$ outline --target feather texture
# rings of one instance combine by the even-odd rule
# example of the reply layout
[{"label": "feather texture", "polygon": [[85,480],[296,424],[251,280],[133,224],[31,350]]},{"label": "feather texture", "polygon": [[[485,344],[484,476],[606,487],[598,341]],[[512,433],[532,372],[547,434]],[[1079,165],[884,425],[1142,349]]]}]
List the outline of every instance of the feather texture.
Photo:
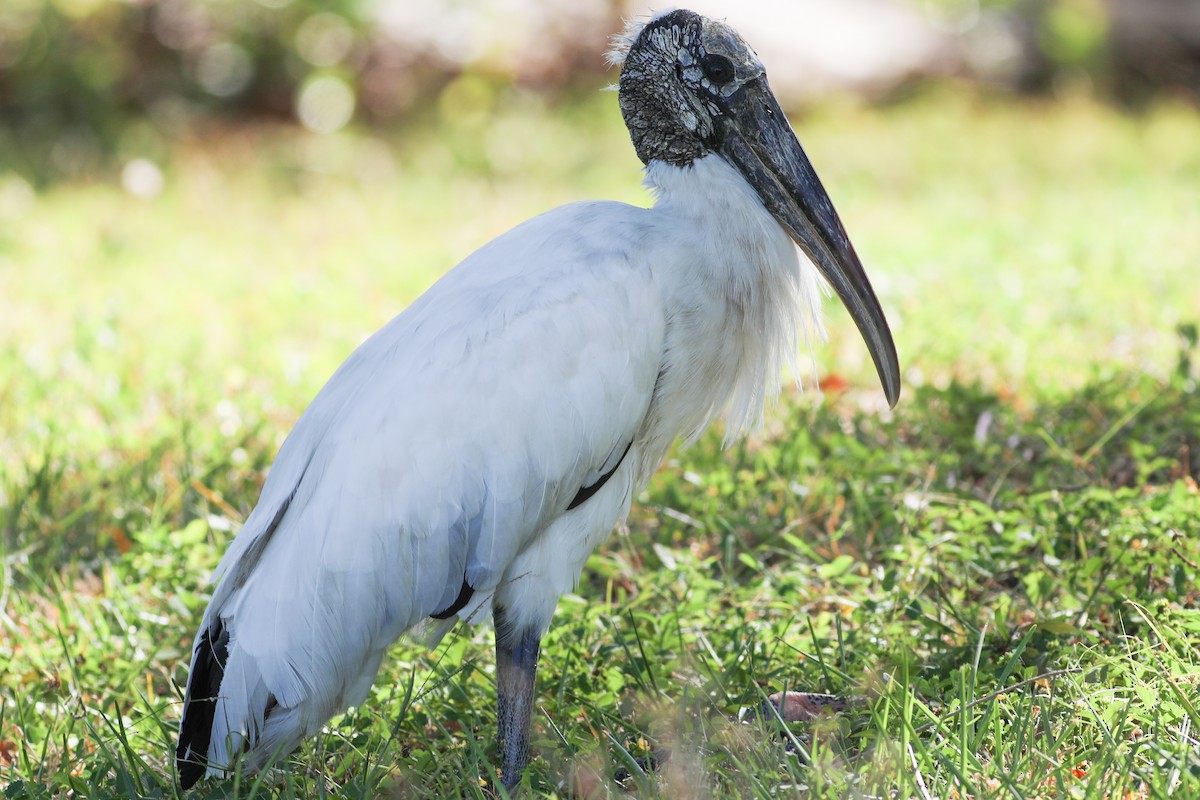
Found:
[{"label": "feather texture", "polygon": [[[351,355],[307,409],[278,454],[257,506],[216,570],[217,585],[196,642],[179,754],[219,775],[241,754],[252,768],[318,730],[332,714],[365,698],[386,647],[405,631],[451,607],[459,619],[481,621],[499,603],[517,625],[544,632],[560,595],[574,587],[587,556],[620,520],[678,435],[694,438],[731,402],[730,435],[755,425],[800,332],[816,324],[817,286],[814,272],[739,173],[715,155],[682,169],[652,162],[646,175],[657,201],[649,210],[608,202],[569,205],[533,219],[478,250]],[[212,642],[224,636],[226,648],[214,670]],[[181,775],[186,786],[201,770],[194,766]],[[217,688],[215,705],[200,702]],[[450,625],[435,623],[435,639]]]}]

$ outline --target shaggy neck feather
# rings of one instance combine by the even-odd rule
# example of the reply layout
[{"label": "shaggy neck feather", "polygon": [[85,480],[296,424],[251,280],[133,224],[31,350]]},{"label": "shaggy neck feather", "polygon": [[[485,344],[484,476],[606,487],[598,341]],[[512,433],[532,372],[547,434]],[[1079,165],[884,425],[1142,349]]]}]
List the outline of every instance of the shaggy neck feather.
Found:
[{"label": "shaggy neck feather", "polygon": [[684,168],[654,160],[647,166],[645,182],[656,197],[655,212],[679,217],[674,227],[683,241],[673,243],[693,254],[690,265],[680,271],[672,288],[682,309],[708,302],[724,303],[724,314],[700,315],[701,323],[727,325],[721,336],[695,338],[735,346],[735,359],[715,360],[716,364],[732,363],[732,374],[708,375],[712,407],[704,409],[697,426],[689,425],[684,429],[699,432],[727,403],[731,406],[726,440],[753,428],[761,419],[765,402],[778,393],[779,376],[785,364],[793,367],[800,337],[809,345],[824,334],[820,313],[819,276],[812,264],[802,256],[744,178],[718,154],[700,158]]}]

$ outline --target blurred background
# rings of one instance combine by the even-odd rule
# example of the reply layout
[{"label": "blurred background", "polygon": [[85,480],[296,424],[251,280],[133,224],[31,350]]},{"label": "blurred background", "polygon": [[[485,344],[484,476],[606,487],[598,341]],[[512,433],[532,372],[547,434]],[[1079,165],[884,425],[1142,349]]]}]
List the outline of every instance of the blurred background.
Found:
[{"label": "blurred background", "polygon": [[[625,18],[647,13],[652,5],[638,0],[293,0],[8,0],[0,5],[0,167],[38,188],[53,180],[105,174],[143,158],[124,178],[143,192],[155,183],[154,171],[176,143],[210,137],[231,125],[286,122],[326,135],[350,126],[389,130],[409,123],[424,112],[466,115],[491,86],[514,85],[553,99],[567,97],[610,80],[603,58],[607,38]],[[886,103],[931,80],[972,82],[986,88],[1049,97],[1078,89],[1133,109],[1165,93],[1195,102],[1200,96],[1200,4],[1192,0],[742,0],[736,4],[699,0],[695,10],[726,17],[759,49],[785,107],[846,95]]]},{"label": "blurred background", "polygon": [[[603,52],[625,19],[650,13],[649,3],[632,0],[2,0],[0,18],[0,430],[6,435],[0,464],[23,476],[47,446],[135,464],[146,458],[147,442],[172,442],[187,423],[235,438],[258,431],[262,459],[348,352],[467,254],[517,223],[563,202],[601,198],[648,204],[619,111]],[[848,226],[894,329],[909,388],[971,380],[1015,398],[1084,385],[1129,370],[1164,379],[1192,361],[1200,288],[1200,1],[1173,0],[693,0],[695,9],[728,19],[761,54],[774,87]],[[845,313],[829,303],[830,347],[815,347],[811,364],[823,387],[861,387],[879,404],[872,365]]]},{"label": "blurred background", "polygon": [[[69,453],[77,491],[87,497],[96,465],[123,465],[153,487],[190,479],[201,444],[185,431],[207,431],[204,453],[246,461],[230,484],[253,486],[296,417],[346,354],[467,254],[524,219],[568,201],[601,198],[648,204],[604,60],[610,36],[650,4],[624,0],[5,0],[0,5],[0,469],[22,486],[43,462]],[[696,9],[728,19],[761,54],[774,87],[847,225],[895,332],[908,391],[974,381],[1018,405],[1128,373],[1192,381],[1200,297],[1200,1],[1173,0],[693,0]],[[854,388],[875,411],[883,404],[867,352],[845,313],[828,303],[830,342],[801,360],[827,391]],[[108,545],[162,515],[153,503],[111,508],[94,500]],[[183,525],[190,500],[171,505]]]}]

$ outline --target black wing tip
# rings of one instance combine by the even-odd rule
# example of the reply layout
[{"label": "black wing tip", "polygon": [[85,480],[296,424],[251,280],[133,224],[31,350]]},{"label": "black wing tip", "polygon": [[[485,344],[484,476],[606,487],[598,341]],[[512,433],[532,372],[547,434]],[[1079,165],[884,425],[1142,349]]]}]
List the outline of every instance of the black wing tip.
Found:
[{"label": "black wing tip", "polygon": [[431,619],[443,620],[447,619],[456,614],[470,601],[474,593],[474,589],[469,584],[465,575],[464,576],[461,588],[455,600],[446,608],[430,615]]},{"label": "black wing tip", "polygon": [[204,775],[207,767],[194,758],[190,758],[185,761],[183,756],[177,757],[177,767],[179,775],[179,780],[181,789],[186,791],[192,788]]},{"label": "black wing tip", "polygon": [[228,654],[229,634],[219,618],[213,627],[205,631],[194,652],[188,690],[184,700],[184,711],[180,726],[179,741],[176,753],[176,765],[182,789],[187,790],[203,777],[207,769],[207,758],[219,691]]},{"label": "black wing tip", "polygon": [[592,484],[580,488],[567,507],[567,511],[573,510],[584,503],[600,490],[610,480],[621,465],[631,449],[632,440],[630,440],[616,464],[607,472],[602,475]]}]

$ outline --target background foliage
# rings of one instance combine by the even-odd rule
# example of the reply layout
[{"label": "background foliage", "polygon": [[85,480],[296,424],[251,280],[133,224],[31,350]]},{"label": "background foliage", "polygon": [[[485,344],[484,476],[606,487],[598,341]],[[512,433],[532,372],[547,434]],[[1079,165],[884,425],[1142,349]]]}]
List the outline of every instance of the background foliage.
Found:
[{"label": "background foliage", "polygon": [[[403,122],[465,72],[508,83],[516,76],[483,55],[456,62],[382,27],[378,5],[359,0],[11,0],[0,7],[0,169],[13,170],[37,184],[59,177],[81,177],[133,158],[162,158],[174,140],[211,135],[213,123],[248,119],[298,120],[317,130],[335,130],[353,118],[369,124],[393,126]],[[987,22],[1004,25],[1017,40],[1019,65],[1009,76],[1015,88],[1046,94],[1064,81],[1086,77],[1100,94],[1138,102],[1166,88],[1200,94],[1200,21],[1178,3],[1175,40],[1128,43],[1122,35],[1122,0],[933,0],[924,6],[943,28],[967,32]],[[531,80],[539,90],[563,90],[605,69],[598,52],[577,53],[561,50],[559,71],[542,69]],[[624,6],[608,3],[609,30],[617,30]],[[442,3],[446,16],[459,11],[454,3]],[[969,51],[959,70],[971,75]],[[546,2],[543,13],[556,14],[555,3]],[[1171,8],[1171,0],[1153,0],[1156,5]],[[449,100],[471,103],[470,95]]]}]

